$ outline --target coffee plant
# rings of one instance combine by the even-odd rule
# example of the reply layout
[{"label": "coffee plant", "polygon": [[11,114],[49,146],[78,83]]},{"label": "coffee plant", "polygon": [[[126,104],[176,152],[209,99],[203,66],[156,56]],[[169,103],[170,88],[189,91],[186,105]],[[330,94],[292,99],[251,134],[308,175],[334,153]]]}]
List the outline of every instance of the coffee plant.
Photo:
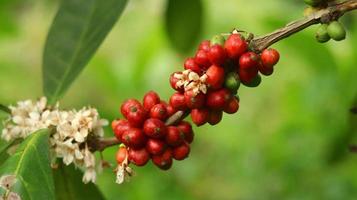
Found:
[{"label": "coffee plant", "polygon": [[[112,183],[121,184],[134,174],[133,165],[144,166],[150,161],[161,170],[169,170],[175,162],[187,159],[190,154],[190,147],[194,144],[195,134],[192,126],[200,127],[206,124],[215,125],[221,122],[223,114],[237,114],[241,105],[239,91],[241,87],[257,87],[264,82],[262,76],[270,76],[282,66],[278,65],[280,53],[270,46],[279,41],[314,25],[318,25],[315,37],[318,42],[324,43],[330,40],[340,41],[345,39],[347,34],[343,24],[340,19],[345,13],[357,9],[357,0],[336,1],[332,0],[303,0],[308,6],[304,12],[304,17],[270,33],[258,37],[248,31],[237,28],[215,35],[211,39],[202,41],[198,46],[196,52],[182,61],[182,71],[172,71],[171,76],[165,78],[165,83],[173,89],[171,97],[166,100],[160,97],[159,91],[152,90],[137,98],[129,98],[118,106],[118,119],[102,119],[98,110],[92,107],[84,107],[80,109],[61,109],[60,100],[93,56],[126,7],[127,0],[62,0],[49,30],[44,49],[42,66],[43,92],[44,96],[35,101],[31,100],[20,101],[13,105],[0,105],[0,110],[7,114],[1,134],[0,153],[0,199],[104,199],[94,184],[99,171],[110,169],[114,170]],[[196,39],[201,23],[189,28],[175,16],[182,14],[174,8],[180,7],[184,9],[191,4],[189,9],[200,10],[199,1],[173,1],[168,1],[166,26],[170,41],[180,51],[186,51],[191,48],[187,45]],[[116,162],[114,166],[95,155],[112,146],[117,146]],[[105,138],[103,126],[111,126],[113,137]],[[171,33],[176,29],[185,33],[180,36]],[[198,15],[191,20],[200,20]],[[356,108],[350,110],[355,113]]]}]

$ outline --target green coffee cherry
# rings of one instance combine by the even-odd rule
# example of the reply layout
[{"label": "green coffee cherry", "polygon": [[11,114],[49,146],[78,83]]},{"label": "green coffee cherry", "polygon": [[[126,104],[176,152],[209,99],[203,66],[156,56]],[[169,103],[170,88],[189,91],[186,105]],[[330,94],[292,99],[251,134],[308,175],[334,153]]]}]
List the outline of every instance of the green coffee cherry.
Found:
[{"label": "green coffee cherry", "polygon": [[261,77],[259,74],[252,80],[253,81],[248,84],[244,84],[248,87],[256,87],[260,85],[261,81]]},{"label": "green coffee cherry", "polygon": [[240,80],[238,74],[234,72],[231,72],[227,74],[225,81],[225,87],[230,90],[233,94],[236,94],[240,86]]},{"label": "green coffee cherry", "polygon": [[330,23],[327,28],[327,31],[330,37],[336,41],[340,41],[345,39],[346,37],[346,32],[342,24],[337,21],[334,21]]},{"label": "green coffee cherry", "polygon": [[211,40],[211,45],[218,44],[223,46],[225,42],[225,38],[221,35],[215,35]]},{"label": "green coffee cherry", "polygon": [[317,30],[316,33],[316,40],[321,43],[322,43],[326,42],[330,40],[330,37],[327,31],[327,29],[328,25],[326,24],[321,24]]},{"label": "green coffee cherry", "polygon": [[304,0],[305,3],[313,7],[315,7],[319,5],[324,1],[322,0]]}]

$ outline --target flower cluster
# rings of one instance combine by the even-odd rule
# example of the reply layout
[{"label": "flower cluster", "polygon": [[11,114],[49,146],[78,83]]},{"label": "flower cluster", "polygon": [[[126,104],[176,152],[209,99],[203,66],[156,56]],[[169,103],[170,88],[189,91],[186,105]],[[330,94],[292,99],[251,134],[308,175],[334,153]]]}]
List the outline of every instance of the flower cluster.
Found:
[{"label": "flower cluster", "polygon": [[37,130],[45,128],[49,128],[53,131],[50,138],[51,153],[53,157],[53,166],[57,158],[62,158],[64,163],[67,165],[74,163],[77,167],[85,169],[84,170],[83,182],[87,183],[91,181],[95,183],[96,177],[96,160],[94,155],[90,150],[87,143],[89,138],[100,138],[104,136],[103,126],[107,125],[107,120],[101,119],[96,109],[85,107],[79,110],[71,110],[67,111],[58,109],[58,105],[51,107],[47,105],[47,101],[45,97],[42,97],[39,101],[35,102],[29,100],[18,102],[16,106],[10,106],[11,114],[10,118],[4,122],[4,128],[2,131],[2,138],[7,141],[8,141],[20,138],[25,138]]}]

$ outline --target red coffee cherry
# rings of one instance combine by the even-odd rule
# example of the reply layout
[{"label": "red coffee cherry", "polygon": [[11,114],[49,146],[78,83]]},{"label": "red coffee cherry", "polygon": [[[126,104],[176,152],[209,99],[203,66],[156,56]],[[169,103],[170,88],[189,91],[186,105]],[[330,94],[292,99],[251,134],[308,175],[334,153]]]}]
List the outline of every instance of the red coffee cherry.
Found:
[{"label": "red coffee cherry", "polygon": [[214,89],[218,89],[221,88],[224,82],[225,78],[224,79],[225,72],[223,68],[219,66],[215,65],[211,65],[206,72],[207,78],[206,82],[210,88]]},{"label": "red coffee cherry", "polygon": [[260,62],[258,66],[258,69],[260,73],[266,76],[268,76],[272,74],[274,70],[275,69],[271,66],[267,66],[262,64],[262,62]]},{"label": "red coffee cherry", "polygon": [[185,100],[184,94],[177,92],[173,94],[170,99],[170,104],[174,109],[179,110],[186,110],[187,108],[187,106]]},{"label": "red coffee cherry", "polygon": [[129,123],[128,120],[122,119],[121,120],[117,120],[117,125],[114,130],[113,129],[116,138],[120,141],[121,141],[122,135],[125,131],[130,129],[131,128]]},{"label": "red coffee cherry", "polygon": [[208,109],[202,108],[204,109],[192,109],[191,112],[191,118],[193,122],[194,123],[198,126],[201,126],[205,124],[208,120],[209,113]]},{"label": "red coffee cherry", "polygon": [[208,122],[211,125],[215,125],[217,124],[222,120],[223,112],[219,110],[211,110],[209,115]]},{"label": "red coffee cherry", "polygon": [[233,96],[229,101],[227,105],[225,106],[224,111],[225,113],[232,114],[236,113],[239,109],[239,99],[237,97]]},{"label": "red coffee cherry", "polygon": [[164,142],[160,140],[156,139],[148,139],[147,143],[146,144],[146,150],[152,155],[158,155],[164,152],[166,146]]},{"label": "red coffee cherry", "polygon": [[240,80],[243,84],[247,84],[251,82],[252,82],[253,79],[257,76],[258,72],[257,68],[254,72],[253,70],[249,71],[244,70],[240,69],[238,73],[239,73],[239,76]]},{"label": "red coffee cherry", "polygon": [[272,67],[277,64],[280,58],[279,52],[277,50],[270,48],[269,49],[265,49],[261,54],[261,56],[262,64],[267,67]]},{"label": "red coffee cherry", "polygon": [[143,104],[144,108],[148,111],[150,111],[151,108],[155,105],[159,103],[160,103],[160,99],[159,95],[155,92],[154,91],[150,91],[146,93],[143,98]]},{"label": "red coffee cherry", "polygon": [[206,105],[210,108],[214,110],[223,110],[226,105],[232,96],[229,90],[225,88],[222,88],[222,89],[210,92],[207,94],[207,98]]},{"label": "red coffee cherry", "polygon": [[188,108],[192,109],[196,108],[200,108],[204,106],[205,104],[205,95],[202,93],[198,93],[196,96],[192,90],[188,90],[190,91],[186,91],[184,94],[186,105]]},{"label": "red coffee cherry", "polygon": [[132,105],[129,107],[129,111],[126,117],[129,122],[130,125],[134,127],[141,127],[143,123],[147,117],[147,112],[144,108],[143,106],[139,105]]},{"label": "red coffee cherry", "polygon": [[246,41],[238,34],[231,34],[226,41],[224,46],[228,55],[229,58],[236,60],[244,53],[248,50],[248,45]]},{"label": "red coffee cherry", "polygon": [[186,59],[186,60],[184,64],[184,68],[187,70],[191,70],[199,74],[201,73],[201,71],[200,66],[196,63],[194,58],[190,58]]},{"label": "red coffee cherry", "polygon": [[172,159],[172,150],[169,148],[167,148],[164,152],[164,153],[160,155],[156,155],[152,156],[152,160],[154,164],[158,167],[163,170],[167,170],[171,168],[173,162]]},{"label": "red coffee cherry", "polygon": [[166,143],[171,146],[177,146],[181,144],[184,140],[185,135],[176,127],[174,126],[168,126],[167,129],[167,134],[165,138]]},{"label": "red coffee cherry", "polygon": [[203,50],[199,50],[199,52],[198,50],[195,56],[195,61],[198,65],[199,63],[200,68],[204,70],[209,67],[211,63],[210,62],[208,57],[208,53],[207,52]]},{"label": "red coffee cherry", "polygon": [[252,52],[246,52],[248,53],[244,53],[239,59],[239,70],[250,71],[248,72],[256,71],[258,69],[259,61],[259,57],[256,53]]},{"label": "red coffee cherry", "polygon": [[218,44],[214,44],[216,45],[211,46],[210,50],[208,51],[208,55],[209,61],[213,64],[219,65],[223,65],[225,63],[227,56],[225,49],[220,45]]},{"label": "red coffee cherry", "polygon": [[192,127],[190,123],[186,121],[181,121],[177,126],[177,127],[184,135],[184,137],[185,141],[189,143],[189,144],[192,143],[192,142],[194,138],[194,133],[192,129]]},{"label": "red coffee cherry", "polygon": [[141,105],[139,101],[135,99],[129,99],[125,101],[124,101],[121,106],[121,110],[120,108],[122,115],[126,118],[127,118],[127,114],[129,113],[131,105],[132,106],[136,106],[134,105],[138,106]]},{"label": "red coffee cherry", "polygon": [[148,136],[152,138],[163,138],[167,134],[167,130],[166,126],[163,121],[162,121],[158,119],[153,118],[149,118],[144,122],[143,129],[144,133]]},{"label": "red coffee cherry", "polygon": [[181,86],[182,87],[178,87],[177,88],[176,83],[180,80],[174,77],[176,76],[173,75],[178,74],[182,74],[182,72],[175,72],[171,74],[170,77],[170,84],[173,89],[177,91],[183,91],[184,88]]},{"label": "red coffee cherry", "polygon": [[141,148],[143,149],[129,149],[128,153],[128,157],[129,161],[137,166],[143,166],[147,163],[150,158],[150,154],[147,152],[145,148]]},{"label": "red coffee cherry", "polygon": [[169,117],[173,115],[173,114],[177,112],[177,110],[169,104],[166,106],[167,114],[168,118]]},{"label": "red coffee cherry", "polygon": [[155,105],[151,108],[150,113],[150,117],[152,118],[156,118],[161,120],[165,120],[167,117],[167,111],[166,107],[168,106],[164,105],[166,104],[160,103]]},{"label": "red coffee cherry", "polygon": [[176,160],[183,160],[188,157],[188,156],[190,152],[190,148],[189,144],[188,144],[185,142],[183,143],[179,146],[174,148],[173,151],[173,158]]},{"label": "red coffee cherry", "polygon": [[118,164],[120,164],[126,159],[128,155],[128,151],[127,151],[126,147],[119,147],[119,148],[116,154],[116,160]]},{"label": "red coffee cherry", "polygon": [[111,126],[112,130],[114,131],[116,126],[118,125],[119,121],[119,119],[116,119],[112,121]]},{"label": "red coffee cherry", "polygon": [[202,50],[208,52],[210,48],[210,41],[209,40],[205,40],[201,42],[198,48],[198,50]]},{"label": "red coffee cherry", "polygon": [[127,147],[138,149],[144,147],[146,143],[146,138],[141,129],[135,128],[130,128],[122,134],[121,140]]}]

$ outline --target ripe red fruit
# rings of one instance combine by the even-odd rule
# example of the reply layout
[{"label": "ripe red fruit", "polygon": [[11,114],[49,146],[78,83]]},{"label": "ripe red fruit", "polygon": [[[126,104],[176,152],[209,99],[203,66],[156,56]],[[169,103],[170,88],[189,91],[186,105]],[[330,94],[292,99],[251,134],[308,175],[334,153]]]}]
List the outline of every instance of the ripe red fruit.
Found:
[{"label": "ripe red fruit", "polygon": [[193,71],[199,74],[201,73],[201,71],[200,66],[196,63],[194,58],[190,58],[186,59],[186,60],[184,64],[184,67],[187,71],[188,69]]},{"label": "ripe red fruit", "polygon": [[135,128],[130,128],[122,134],[121,141],[127,146],[131,148],[135,148],[136,149],[144,147],[146,142],[146,138],[141,129]]},{"label": "ripe red fruit", "polygon": [[196,108],[200,108],[204,106],[205,104],[205,95],[202,93],[198,93],[196,96],[192,90],[191,90],[184,92],[185,101],[188,108],[192,109]]},{"label": "ripe red fruit", "polygon": [[260,62],[258,66],[258,69],[260,73],[266,76],[268,76],[272,74],[274,70],[275,69],[271,66],[267,66],[262,64],[262,62]]},{"label": "ripe red fruit", "polygon": [[210,48],[210,41],[209,40],[205,40],[201,42],[199,46],[198,50],[202,50],[208,52]]},{"label": "ripe red fruit", "polygon": [[223,84],[225,79],[224,78],[225,73],[223,68],[216,65],[211,65],[206,72],[207,78],[206,82],[210,88],[214,89],[218,89],[222,87]]},{"label": "ripe red fruit", "polygon": [[244,53],[248,50],[248,45],[246,41],[238,34],[231,34],[227,39],[224,46],[228,55],[228,57],[235,60],[237,59]]},{"label": "ripe red fruit", "polygon": [[152,156],[152,160],[154,164],[158,167],[163,170],[167,170],[171,168],[173,162],[172,159],[172,150],[169,148],[167,148],[164,152],[164,153],[160,155],[156,155]]},{"label": "ripe red fruit", "polygon": [[229,90],[225,88],[222,88],[222,89],[210,92],[207,94],[207,98],[206,105],[210,108],[214,110],[223,110],[226,105],[231,98],[232,95],[231,94]]},{"label": "ripe red fruit", "polygon": [[127,151],[126,147],[119,147],[119,148],[116,154],[116,160],[118,164],[120,164],[126,159],[128,155],[128,151]]},{"label": "ripe red fruit", "polygon": [[186,121],[181,121],[177,126],[178,129],[183,133],[185,137],[184,138],[186,142],[191,143],[192,143],[192,142],[194,138],[194,133],[192,129],[192,127],[190,123]]},{"label": "ripe red fruit", "polygon": [[219,123],[222,119],[223,112],[219,110],[212,110],[209,115],[208,122],[211,125],[215,125]]},{"label": "ripe red fruit", "polygon": [[238,73],[239,73],[239,78],[242,83],[247,84],[251,82],[252,82],[253,79],[257,76],[258,72],[257,68],[254,72],[253,70],[249,71],[244,70],[240,69]]},{"label": "ripe red fruit", "polygon": [[183,110],[187,109],[187,104],[186,106],[185,98],[184,94],[177,92],[173,94],[170,99],[170,105],[175,109],[179,110]]},{"label": "ripe red fruit", "polygon": [[220,45],[218,44],[214,44],[216,45],[211,46],[210,50],[208,52],[208,58],[210,62],[214,64],[221,65],[225,63],[227,56],[225,49]]},{"label": "ripe red fruit", "polygon": [[176,127],[174,126],[168,126],[167,129],[167,134],[165,138],[166,143],[171,146],[177,146],[181,144],[184,140],[185,135]]},{"label": "ripe red fruit", "polygon": [[188,145],[185,141],[183,144],[173,149],[173,158],[176,160],[183,160],[188,157],[188,156],[190,152],[190,148],[189,143]]},{"label": "ripe red fruit", "polygon": [[265,49],[261,54],[261,56],[262,64],[267,67],[272,67],[277,64],[280,58],[279,52],[277,50],[270,48],[269,49]]},{"label": "ripe red fruit", "polygon": [[159,103],[160,103],[160,99],[159,95],[155,92],[154,91],[150,91],[148,92],[147,92],[143,98],[143,105],[144,107],[147,111],[151,111],[149,110],[155,105]]},{"label": "ripe red fruit", "polygon": [[251,72],[252,71],[256,71],[258,67],[259,63],[259,57],[256,53],[252,52],[246,52],[248,53],[244,53],[239,59],[239,70],[243,70]]},{"label": "ripe red fruit", "polygon": [[119,119],[116,119],[112,121],[111,126],[112,130],[114,131],[116,126],[118,125],[119,121]]},{"label": "ripe red fruit", "polygon": [[210,62],[208,57],[208,53],[206,51],[202,50],[198,50],[195,56],[195,61],[198,65],[199,63],[200,68],[204,70],[208,67],[209,67],[211,63]]},{"label": "ripe red fruit", "polygon": [[181,91],[183,90],[183,86],[179,87],[175,84],[180,80],[177,78],[175,78],[175,74],[182,74],[182,72],[175,72],[170,75],[170,79],[169,81],[171,86],[174,90]]},{"label": "ripe red fruit", "polygon": [[208,109],[192,109],[191,112],[191,118],[193,122],[194,123],[198,126],[204,125],[208,120],[209,113]]},{"label": "ripe red fruit", "polygon": [[160,140],[156,139],[149,139],[146,144],[146,148],[149,153],[153,155],[158,155],[164,152],[165,148],[166,147],[164,142]]},{"label": "ripe red fruit", "polygon": [[169,117],[173,115],[175,113],[176,113],[177,110],[172,106],[169,104],[166,106],[167,114],[168,118]]},{"label": "ripe red fruit", "polygon": [[129,149],[128,154],[128,158],[130,162],[138,166],[143,166],[147,163],[150,158],[150,154],[147,152],[145,148],[141,148],[143,149]]},{"label": "ripe red fruit", "polygon": [[120,141],[121,141],[122,135],[125,131],[131,128],[129,122],[127,120],[123,119],[119,120],[115,120],[117,121],[117,124],[114,130],[113,129],[116,138]]},{"label": "ripe red fruit", "polygon": [[167,112],[166,105],[165,105],[161,103],[155,105],[151,108],[150,113],[150,117],[152,118],[156,118],[161,120],[165,120],[167,117]]},{"label": "ripe red fruit", "polygon": [[162,138],[166,135],[167,131],[166,124],[165,126],[164,122],[158,119],[153,118],[149,118],[144,122],[143,129],[144,133],[148,136],[152,138]]},{"label": "ripe red fruit", "polygon": [[129,112],[128,112],[126,117],[129,122],[130,125],[134,127],[141,127],[143,123],[147,117],[147,112],[144,108],[143,106],[139,105],[131,105],[129,108]]},{"label": "ripe red fruit", "polygon": [[239,109],[239,100],[238,98],[234,96],[234,97],[231,98],[226,106],[225,105],[224,112],[225,112],[229,114],[233,114],[237,112]]},{"label": "ripe red fruit", "polygon": [[129,99],[125,101],[124,101],[121,106],[121,109],[120,109],[123,116],[126,118],[128,113],[129,113],[130,109],[131,106],[135,105],[139,106],[137,105],[141,105],[139,101],[135,99]]}]

